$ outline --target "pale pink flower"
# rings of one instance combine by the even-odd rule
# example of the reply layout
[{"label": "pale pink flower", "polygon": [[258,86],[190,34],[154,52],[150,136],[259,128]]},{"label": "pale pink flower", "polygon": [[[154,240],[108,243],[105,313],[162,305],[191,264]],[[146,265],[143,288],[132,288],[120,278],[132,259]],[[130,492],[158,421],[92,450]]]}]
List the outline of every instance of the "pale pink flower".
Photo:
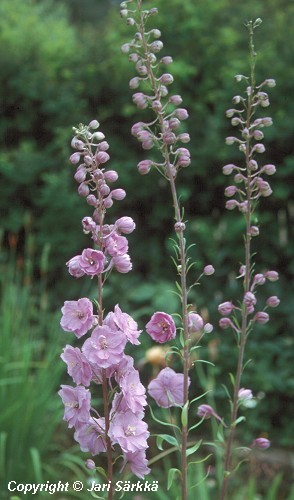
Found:
[{"label": "pale pink flower", "polygon": [[85,275],[85,271],[81,268],[80,263],[80,255],[77,255],[68,261],[66,264],[67,265],[69,274],[73,276],[74,277],[79,278]]},{"label": "pale pink flower", "polygon": [[118,443],[125,454],[129,452],[133,453],[137,451],[146,449],[148,447],[147,442],[149,435],[147,424],[143,421],[135,416],[131,411],[129,411],[122,413],[117,413],[111,422],[109,430],[109,436],[113,443]]},{"label": "pale pink flower", "polygon": [[106,325],[98,325],[93,331],[91,337],[86,340],[83,345],[82,350],[88,360],[99,368],[107,368],[120,362],[126,342],[126,337],[118,331],[113,331]]},{"label": "pale pink flower", "polygon": [[124,465],[129,464],[131,470],[134,475],[138,477],[143,479],[145,475],[150,474],[151,470],[148,466],[148,461],[146,458],[146,454],[145,450],[139,450],[139,451],[132,453],[130,452],[124,453],[124,458],[125,460]]},{"label": "pale pink flower", "polygon": [[112,265],[116,268],[117,271],[121,273],[125,273],[129,272],[132,268],[132,264],[130,258],[131,257],[127,254],[123,254],[125,255],[117,255],[113,257],[111,261]]},{"label": "pale pink flower", "polygon": [[105,419],[103,418],[93,419],[95,418],[90,417],[89,422],[79,427],[74,434],[74,439],[80,444],[81,451],[86,452],[90,452],[93,456],[98,454],[98,453],[106,451],[105,438],[104,439],[105,423]]},{"label": "pale pink flower", "polygon": [[137,412],[142,411],[143,407],[147,405],[146,396],[146,392],[144,386],[140,382],[139,374],[137,370],[132,369],[121,379],[120,384],[121,389],[126,403],[128,407],[132,412],[137,414]]},{"label": "pale pink flower", "polygon": [[82,251],[80,262],[80,266],[84,273],[88,275],[93,276],[102,273],[104,268],[105,258],[103,252],[89,248]]},{"label": "pale pink flower", "polygon": [[61,355],[61,359],[66,363],[68,367],[67,369],[68,373],[76,384],[79,385],[89,386],[92,376],[92,370],[90,364],[86,358],[81,352],[79,348],[75,348],[67,344]]},{"label": "pale pink flower", "polygon": [[[168,367],[161,370],[157,377],[150,382],[148,386],[148,392],[150,396],[154,398],[158,406],[165,408],[178,405],[182,405],[184,400],[184,395],[183,391],[184,385],[184,375],[180,373],[176,373],[175,371]],[[189,383],[190,385],[190,378]]]},{"label": "pale pink flower", "polygon": [[92,328],[94,321],[95,317],[93,315],[93,307],[92,302],[86,298],[82,298],[77,301],[65,301],[64,305],[61,310],[63,314],[60,323],[61,327],[66,331],[72,332],[79,338],[84,335]]},{"label": "pale pink flower", "polygon": [[138,330],[138,326],[131,316],[121,311],[120,306],[116,305],[113,312],[108,313],[104,321],[104,324],[109,326],[110,328],[114,330],[118,329],[126,335],[128,341],[136,345],[141,343],[137,340],[142,330]]},{"label": "pale pink flower", "polygon": [[173,318],[169,314],[162,312],[155,312],[152,316],[150,321],[146,325],[146,330],[153,340],[160,343],[164,343],[176,337],[176,327]]},{"label": "pale pink flower", "polygon": [[58,393],[60,397],[61,397],[65,407],[64,415],[63,419],[68,422],[68,428],[75,427],[76,429],[80,426],[88,422],[90,417],[90,404],[91,396],[89,390],[81,386],[73,387],[65,385],[61,385],[61,389]]}]

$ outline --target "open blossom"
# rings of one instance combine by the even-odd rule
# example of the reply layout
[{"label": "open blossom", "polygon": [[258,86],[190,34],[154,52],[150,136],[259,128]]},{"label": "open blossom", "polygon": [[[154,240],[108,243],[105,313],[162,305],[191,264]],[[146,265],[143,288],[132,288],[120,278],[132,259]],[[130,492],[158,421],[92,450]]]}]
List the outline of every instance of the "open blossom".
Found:
[{"label": "open blossom", "polygon": [[143,479],[145,475],[150,474],[151,470],[148,466],[148,461],[146,457],[146,453],[145,450],[139,450],[139,451],[132,453],[130,452],[124,453],[124,466],[128,463],[132,472],[132,473],[138,477]]},{"label": "open blossom", "polygon": [[127,253],[128,249],[128,242],[126,238],[113,233],[112,235],[106,238],[105,243],[106,250],[108,254],[112,257],[119,255],[123,255]]},{"label": "open blossom", "polygon": [[[150,396],[154,398],[158,406],[165,408],[177,405],[182,405],[184,400],[183,385],[184,387],[184,375],[180,373],[176,373],[175,371],[168,367],[161,370],[157,377],[150,382],[148,386],[148,391]],[[189,383],[190,385],[190,378]]]},{"label": "open blossom", "polygon": [[81,386],[73,387],[65,385],[61,385],[61,389],[58,393],[60,397],[61,397],[65,407],[64,416],[64,420],[68,422],[68,428],[75,427],[76,429],[80,426],[88,422],[90,417],[90,404],[91,396],[89,390]]},{"label": "open blossom", "polygon": [[93,456],[98,454],[98,453],[106,451],[105,439],[104,438],[105,422],[105,418],[99,418],[97,419],[90,417],[88,423],[84,424],[77,429],[74,435],[74,439],[78,442],[82,451],[86,452],[90,452]]},{"label": "open blossom", "polygon": [[112,331],[106,324],[101,326],[97,326],[93,331],[91,337],[86,340],[83,345],[82,350],[89,362],[95,364],[100,368],[107,368],[120,362],[124,348],[126,344],[126,337],[118,331]]},{"label": "open blossom", "polygon": [[132,269],[132,265],[130,257],[126,252],[126,254],[120,255],[116,255],[112,258],[111,262],[112,264],[118,272],[123,273],[127,273]]},{"label": "open blossom", "polygon": [[155,312],[152,316],[150,321],[146,325],[146,330],[153,340],[160,343],[164,343],[176,337],[176,327],[173,318],[169,314],[162,312]]},{"label": "open blossom", "polygon": [[249,389],[241,388],[238,393],[238,398],[240,402],[244,402],[252,399],[253,397],[252,391]]},{"label": "open blossom", "polygon": [[202,329],[204,325],[204,323],[202,318],[199,314],[191,312],[191,313],[188,314],[188,328],[190,333],[195,333]]},{"label": "open blossom", "polygon": [[82,298],[77,301],[65,301],[64,305],[61,310],[63,314],[62,318],[60,322],[61,327],[66,331],[72,332],[79,338],[84,335],[92,328],[94,321],[95,317],[93,315],[93,307],[92,302],[86,298]]},{"label": "open blossom", "polygon": [[92,369],[87,359],[81,352],[79,348],[75,348],[67,344],[61,355],[62,360],[66,363],[68,367],[67,371],[77,385],[81,384],[85,386],[89,386],[92,376]]},{"label": "open blossom", "polygon": [[145,450],[147,447],[147,440],[149,436],[148,428],[146,423],[140,419],[130,411],[125,412],[117,412],[111,422],[109,430],[109,436],[113,443],[118,443],[125,453],[129,452],[133,453],[140,450]]},{"label": "open blossom", "polygon": [[146,396],[146,392],[144,386],[140,382],[139,374],[137,370],[132,369],[121,379],[120,384],[121,389],[126,403],[128,407],[133,413],[137,414],[137,412],[142,411],[143,407],[147,405]]},{"label": "open blossom", "polygon": [[118,329],[126,335],[128,341],[136,345],[140,344],[138,338],[142,330],[138,330],[138,326],[131,316],[121,311],[120,306],[116,305],[113,312],[108,313],[104,321],[104,324],[109,326],[113,330]]},{"label": "open blossom", "polygon": [[85,275],[85,271],[81,268],[80,263],[80,255],[77,255],[68,261],[66,264],[67,265],[69,274],[76,278],[79,278]]},{"label": "open blossom", "polygon": [[91,248],[87,248],[82,252],[79,263],[81,268],[85,274],[92,276],[102,273],[104,268],[105,261],[105,257],[103,252]]}]

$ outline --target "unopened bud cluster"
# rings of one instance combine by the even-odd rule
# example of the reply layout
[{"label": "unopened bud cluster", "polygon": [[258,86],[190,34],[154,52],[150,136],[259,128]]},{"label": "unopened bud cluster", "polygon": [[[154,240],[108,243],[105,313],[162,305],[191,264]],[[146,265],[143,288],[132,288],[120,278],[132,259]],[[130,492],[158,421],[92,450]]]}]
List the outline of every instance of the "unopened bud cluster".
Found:
[{"label": "unopened bud cluster", "polygon": [[[227,201],[226,208],[230,210],[237,208],[244,214],[251,210],[249,199],[253,208],[255,202],[261,197],[269,197],[272,193],[271,186],[264,176],[272,176],[276,171],[276,167],[271,164],[266,164],[262,165],[259,159],[259,155],[265,152],[265,145],[261,142],[264,138],[264,134],[263,129],[272,125],[272,119],[268,117],[255,118],[255,114],[258,108],[265,108],[269,106],[269,101],[268,94],[262,90],[266,87],[274,87],[276,82],[272,79],[268,79],[258,86],[252,85],[248,77],[241,75],[235,77],[237,82],[245,82],[246,87],[244,96],[239,95],[233,96],[233,103],[236,107],[226,110],[226,116],[231,119],[231,124],[238,128],[239,133],[235,136],[226,137],[226,144],[231,145],[236,144],[245,157],[245,165],[244,167],[233,164],[228,164],[223,167],[223,173],[226,175],[234,174],[234,183],[225,189],[225,195],[231,199]],[[251,235],[254,236],[256,231],[252,230]]]},{"label": "unopened bud cluster", "polygon": [[132,0],[121,4],[121,16],[127,19],[127,23],[137,29],[132,41],[122,46],[122,52],[129,55],[129,60],[135,64],[137,75],[130,80],[129,85],[132,90],[138,90],[142,87],[146,88],[145,82],[151,83],[151,92],[136,91],[133,95],[133,101],[139,109],[149,108],[155,113],[156,117],[151,123],[141,122],[135,123],[132,128],[132,133],[141,143],[143,149],[148,150],[155,148],[160,149],[166,159],[162,164],[149,159],[140,161],[138,165],[138,171],[143,175],[148,174],[152,167],[156,168],[166,177],[175,176],[180,168],[184,168],[190,166],[190,151],[181,145],[190,142],[190,137],[188,133],[179,131],[182,122],[188,118],[188,111],[181,107],[182,99],[180,95],[170,94],[169,86],[173,83],[174,79],[171,73],[165,71],[165,67],[169,66],[173,61],[170,56],[159,57],[159,53],[163,47],[160,30],[156,29],[145,31],[145,22],[157,13],[157,9],[142,10],[138,13],[137,9],[131,10]]}]

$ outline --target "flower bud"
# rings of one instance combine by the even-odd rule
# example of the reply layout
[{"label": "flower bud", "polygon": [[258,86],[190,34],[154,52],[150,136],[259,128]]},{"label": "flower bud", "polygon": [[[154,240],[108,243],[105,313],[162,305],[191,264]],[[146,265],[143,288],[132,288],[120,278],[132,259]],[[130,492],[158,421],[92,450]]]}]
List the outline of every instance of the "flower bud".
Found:
[{"label": "flower bud", "polygon": [[154,37],[155,38],[157,39],[161,37],[161,33],[159,29],[154,29],[153,28],[152,33]]},{"label": "flower bud", "polygon": [[265,137],[264,136],[263,132],[259,130],[255,130],[253,133],[253,136],[255,140],[261,140]]},{"label": "flower bud", "polygon": [[185,224],[186,223],[180,222],[176,222],[174,226],[175,232],[180,233],[184,232],[186,227]]},{"label": "flower bud", "polygon": [[141,175],[145,175],[149,173],[150,170],[153,163],[151,160],[143,160],[139,162],[137,166],[138,170]]},{"label": "flower bud", "polygon": [[127,216],[124,216],[120,218],[115,222],[115,225],[121,233],[125,234],[129,234],[133,232],[135,229],[136,225],[132,218]]},{"label": "flower bud", "polygon": [[203,332],[206,333],[211,333],[213,330],[213,325],[209,323],[206,323],[203,328]]},{"label": "flower bud", "polygon": [[280,301],[278,297],[276,296],[272,296],[267,299],[266,304],[270,307],[277,307],[280,303]]},{"label": "flower bud", "polygon": [[271,164],[268,164],[264,166],[262,170],[264,170],[262,171],[268,175],[272,175],[276,172],[276,168],[275,166]]},{"label": "flower bud", "polygon": [[72,154],[69,159],[70,159],[70,162],[75,165],[76,164],[78,164],[80,160],[80,154],[76,152]]},{"label": "flower bud", "polygon": [[109,196],[106,198],[104,198],[103,203],[105,207],[105,208],[109,208],[113,205],[113,201],[111,197]]},{"label": "flower bud", "polygon": [[172,57],[168,56],[164,56],[161,60],[160,62],[161,62],[166,65],[168,65],[172,63],[173,61]]},{"label": "flower bud", "polygon": [[140,83],[141,79],[137,77],[132,78],[129,82],[129,86],[131,89],[135,89],[138,88]]},{"label": "flower bud", "polygon": [[235,195],[237,191],[237,187],[233,185],[232,186],[228,186],[225,190],[225,196],[230,197]]},{"label": "flower bud", "polygon": [[85,197],[89,195],[90,191],[90,190],[87,184],[83,182],[79,185],[78,190],[78,194],[81,196]]},{"label": "flower bud", "polygon": [[99,151],[107,151],[109,149],[109,145],[107,141],[102,141],[98,146]]},{"label": "flower bud", "polygon": [[118,174],[117,172],[113,170],[109,170],[109,171],[104,172],[104,177],[106,181],[111,183],[114,182],[118,179]]},{"label": "flower bud", "polygon": [[252,154],[253,152],[260,153],[264,153],[265,151],[265,146],[263,144],[259,143],[255,145],[252,149]]},{"label": "flower bud", "polygon": [[78,167],[74,176],[74,179],[79,183],[83,182],[86,179],[87,171],[85,167],[81,165],[81,166]]},{"label": "flower bud", "polygon": [[238,398],[240,402],[244,402],[249,400],[253,398],[253,395],[251,390],[249,389],[241,388],[238,392]]},{"label": "flower bud", "polygon": [[175,112],[175,116],[180,120],[185,120],[187,119],[189,115],[188,116],[188,111],[186,109],[182,108],[178,108]]},{"label": "flower bud", "polygon": [[235,307],[232,302],[228,301],[225,302],[220,304],[219,304],[218,308],[218,312],[222,315],[226,316],[230,314],[232,314],[231,313]]},{"label": "flower bud", "polygon": [[169,128],[173,130],[177,129],[180,125],[181,123],[179,119],[178,121],[178,119],[174,117],[170,119],[168,123]]},{"label": "flower bud", "polygon": [[278,272],[274,271],[267,271],[265,274],[265,276],[269,281],[274,282],[278,280],[279,279],[279,275]]},{"label": "flower bud", "polygon": [[239,206],[239,202],[236,200],[228,200],[225,205],[225,206],[228,210],[232,210]]},{"label": "flower bud", "polygon": [[186,143],[190,142],[190,137],[189,133],[183,133],[178,135],[178,141],[179,139],[182,143]]},{"label": "flower bud", "polygon": [[197,414],[200,418],[208,419],[212,417],[216,418],[216,419],[221,421],[221,419],[210,405],[203,404],[198,407]]},{"label": "flower bud", "polygon": [[215,270],[213,266],[211,265],[206,265],[203,270],[204,275],[209,276],[215,273]]},{"label": "flower bud", "polygon": [[253,441],[252,446],[255,446],[261,449],[266,449],[270,447],[271,443],[268,439],[264,438],[258,438]]},{"label": "flower bud", "polygon": [[269,320],[269,316],[266,312],[260,311],[255,314],[254,319],[260,324],[264,324],[268,322]]},{"label": "flower bud", "polygon": [[253,283],[257,285],[263,285],[265,283],[266,279],[264,275],[260,273],[259,273],[254,276]]},{"label": "flower bud", "polygon": [[170,102],[175,105],[177,106],[181,104],[183,101],[181,96],[179,95],[174,95],[169,98],[169,102]]},{"label": "flower bud", "polygon": [[219,324],[220,328],[225,329],[230,328],[228,327],[233,326],[233,324],[229,317],[224,317],[219,320]]},{"label": "flower bud", "polygon": [[162,41],[158,40],[156,41],[155,41],[150,44],[150,48],[151,52],[156,53],[157,53],[162,50],[163,46],[163,45]]},{"label": "flower bud", "polygon": [[99,151],[96,155],[96,161],[101,164],[103,164],[107,162],[110,158],[109,154],[104,151]]},{"label": "flower bud", "polygon": [[251,307],[255,306],[257,301],[255,295],[251,292],[246,292],[243,299],[244,303],[247,308],[251,308]]},{"label": "flower bud", "polygon": [[89,194],[86,199],[87,203],[91,206],[97,207],[98,205],[98,200],[93,194]]},{"label": "flower bud", "polygon": [[224,175],[230,175],[233,171],[236,167],[237,168],[234,164],[228,164],[224,166],[222,170]]},{"label": "flower bud", "polygon": [[254,160],[253,159],[249,161],[248,166],[251,171],[256,171],[258,168],[258,163]]},{"label": "flower bud", "polygon": [[236,141],[238,140],[234,137],[230,137],[232,136],[228,137],[225,139],[225,143],[228,145],[233,145],[235,141]]},{"label": "flower bud", "polygon": [[119,200],[123,200],[125,198],[126,194],[126,192],[122,189],[118,188],[120,189],[116,189],[112,191],[111,191],[110,195],[112,199]]},{"label": "flower bud", "polygon": [[121,52],[124,54],[128,53],[130,49],[130,44],[128,43],[126,43],[122,45],[121,48]]},{"label": "flower bud", "polygon": [[259,228],[256,226],[251,226],[249,230],[250,235],[254,237],[254,236],[258,236],[259,234]]},{"label": "flower bud", "polygon": [[90,470],[94,470],[96,468],[95,463],[92,459],[87,459],[85,463],[86,467]]},{"label": "flower bud", "polygon": [[171,85],[169,84],[173,83],[174,79],[172,75],[168,73],[166,73],[162,75],[159,79],[160,82],[165,85]]},{"label": "flower bud", "polygon": [[75,149],[83,150],[81,149],[83,149],[85,145],[84,142],[77,138],[78,137],[73,137],[72,141],[71,142],[71,146]]},{"label": "flower bud", "polygon": [[95,130],[95,129],[99,128],[99,122],[97,120],[93,120],[89,123],[88,127],[91,129]]},{"label": "flower bud", "polygon": [[266,81],[265,79],[265,83],[268,87],[272,87],[271,88],[276,86],[276,83],[274,79],[267,79]]}]

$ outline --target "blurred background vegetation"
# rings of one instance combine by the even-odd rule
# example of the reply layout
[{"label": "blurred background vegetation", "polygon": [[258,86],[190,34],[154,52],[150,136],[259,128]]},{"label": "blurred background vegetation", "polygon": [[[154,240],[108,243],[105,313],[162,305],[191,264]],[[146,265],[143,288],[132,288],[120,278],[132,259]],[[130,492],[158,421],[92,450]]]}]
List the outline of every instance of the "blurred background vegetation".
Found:
[{"label": "blurred background vegetation", "polygon": [[[59,475],[61,466],[76,476],[83,469],[77,455],[66,453],[72,441],[61,421],[62,411],[56,393],[58,385],[66,380],[59,356],[62,346],[72,340],[59,330],[60,308],[64,301],[94,294],[90,280],[75,280],[66,273],[65,262],[82,250],[88,241],[81,231],[81,217],[91,214],[84,201],[77,196],[72,166],[68,162],[72,126],[97,118],[111,147],[111,167],[120,173],[119,186],[127,190],[127,199],[111,208],[110,217],[128,215],[134,218],[138,228],[129,238],[133,272],[125,276],[112,275],[105,293],[105,306],[110,310],[117,302],[142,325],[155,309],[173,313],[179,306],[170,291],[176,278],[170,257],[173,219],[168,187],[155,173],[143,178],[136,171],[136,163],[146,156],[130,133],[131,124],[145,117],[132,106],[128,81],[134,74],[134,68],[120,52],[120,45],[130,39],[131,32],[119,18],[118,0],[2,0],[0,6],[0,83],[1,105],[0,128],[0,189],[1,239],[0,270],[1,302],[0,373],[1,377],[0,458],[2,479],[34,477]],[[280,281],[262,288],[260,296],[279,295],[281,302],[279,308],[271,311],[272,321],[254,332],[249,344],[248,358],[253,358],[244,375],[244,386],[251,388],[260,402],[249,414],[243,439],[249,441],[261,433],[273,440],[273,448],[282,449],[287,453],[293,450],[294,377],[293,370],[293,228],[294,210],[293,189],[294,167],[293,144],[294,140],[293,53],[294,3],[289,0],[218,0],[158,0],[152,4],[160,9],[153,26],[161,29],[165,55],[172,55],[173,91],[182,95],[190,116],[187,124],[191,137],[190,147],[193,163],[179,178],[179,188],[188,223],[187,240],[197,245],[191,250],[199,271],[209,262],[216,268],[215,275],[205,280],[192,298],[199,311],[215,326],[214,333],[205,340],[201,355],[214,361],[217,367],[200,381],[199,373],[194,375],[195,393],[199,392],[205,384],[214,385],[219,412],[227,410],[222,383],[228,383],[227,373],[234,370],[236,352],[231,335],[218,329],[217,303],[239,297],[240,289],[235,279],[242,258],[242,217],[224,210],[224,188],[228,181],[222,174],[222,165],[241,159],[237,151],[224,145],[224,138],[232,133],[230,122],[224,115],[239,87],[233,75],[248,72],[247,32],[242,23],[261,16],[263,23],[256,34],[257,80],[276,78],[277,86],[270,90],[271,107],[265,112],[274,119],[274,126],[266,130],[264,163],[276,163],[277,173],[272,180],[274,195],[261,201],[257,217],[262,229],[256,248],[257,270],[276,269],[280,274]],[[135,355],[146,383],[156,368],[146,361],[145,352],[153,344],[144,335]],[[22,450],[22,465],[16,464],[14,457],[15,446]],[[277,498],[285,498],[290,471],[284,489]],[[285,472],[276,462],[270,470]]]}]

